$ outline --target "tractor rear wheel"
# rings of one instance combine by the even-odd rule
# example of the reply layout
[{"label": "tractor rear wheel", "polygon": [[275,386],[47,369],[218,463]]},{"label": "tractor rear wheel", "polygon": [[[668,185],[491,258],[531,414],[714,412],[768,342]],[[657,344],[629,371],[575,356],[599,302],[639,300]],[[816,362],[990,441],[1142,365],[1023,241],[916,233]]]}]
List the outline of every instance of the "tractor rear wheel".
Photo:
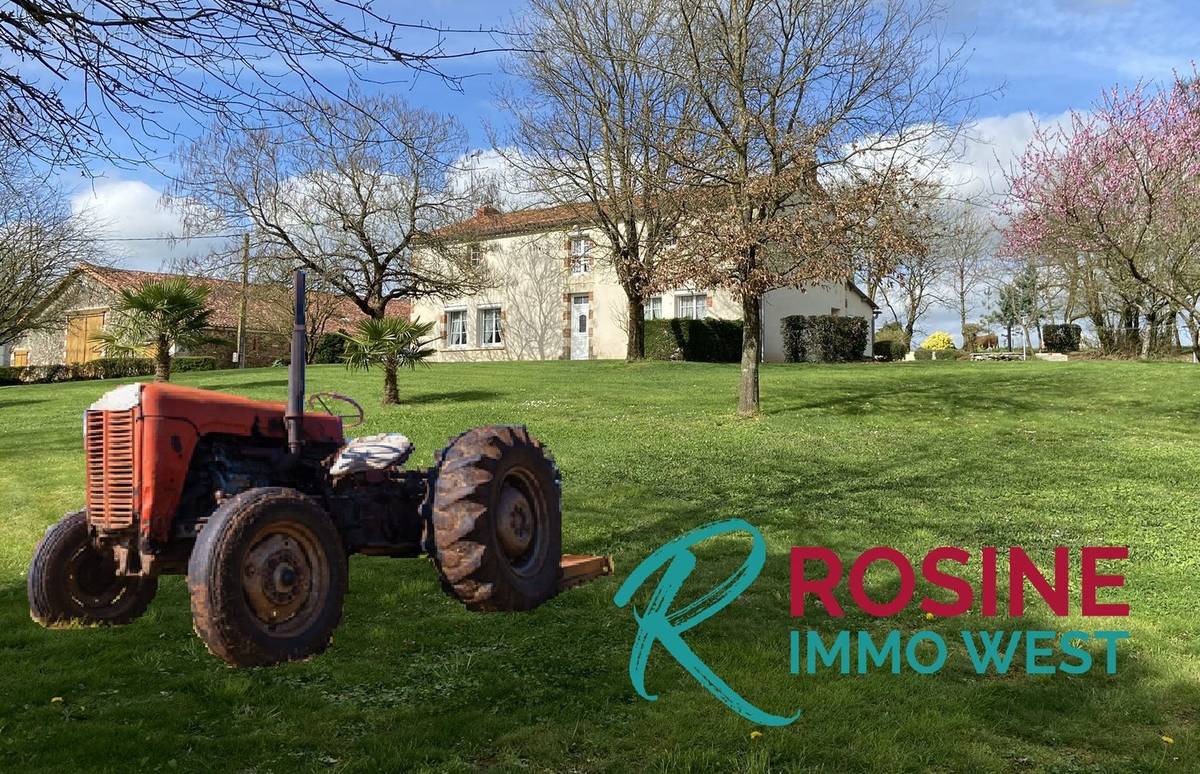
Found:
[{"label": "tractor rear wheel", "polygon": [[340,620],[348,573],[347,558],[339,534],[327,513],[317,502],[290,488],[252,488],[219,505],[201,532],[189,561],[188,582],[195,631],[214,655],[235,666],[265,666],[309,657],[325,651]]},{"label": "tractor rear wheel", "polygon": [[561,476],[547,450],[521,426],[488,426],[471,429],[456,438],[438,455],[431,508],[436,561],[447,589],[470,609],[488,611],[532,609],[556,594],[561,556]]},{"label": "tractor rear wheel", "polygon": [[55,628],[74,623],[88,625],[117,625],[129,623],[144,613],[157,592],[157,578],[116,575],[116,560],[109,554],[96,550],[89,537],[86,510],[67,514],[50,527],[36,547],[28,574],[27,587],[31,617],[44,627]]}]

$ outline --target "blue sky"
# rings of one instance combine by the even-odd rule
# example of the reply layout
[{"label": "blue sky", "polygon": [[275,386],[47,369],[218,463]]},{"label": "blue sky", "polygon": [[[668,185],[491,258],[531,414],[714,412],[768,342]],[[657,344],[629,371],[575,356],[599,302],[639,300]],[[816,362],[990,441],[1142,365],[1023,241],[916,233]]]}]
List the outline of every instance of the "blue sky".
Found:
[{"label": "blue sky", "polygon": [[[984,187],[1003,187],[1000,168],[1022,148],[1032,128],[1032,117],[1050,121],[1073,109],[1086,109],[1102,89],[1144,80],[1169,80],[1173,69],[1186,70],[1200,53],[1200,3],[1184,0],[956,0],[949,0],[944,35],[947,46],[966,41],[968,91],[987,94],[976,105],[978,143],[970,149],[965,162]],[[74,193],[77,206],[91,208],[107,225],[111,237],[159,236],[178,228],[174,214],[157,209],[163,178],[150,169],[106,170],[93,183],[79,183]],[[485,55],[449,64],[447,71],[464,77],[461,92],[450,89],[438,79],[423,76],[414,83],[396,85],[411,103],[456,115],[467,129],[474,147],[487,148],[486,123],[504,123],[491,98],[502,77],[497,56]],[[382,2],[379,7],[400,19],[422,19],[448,26],[476,28],[498,26],[522,12],[523,2],[511,0],[430,0],[420,3]],[[172,254],[161,243],[130,243],[123,246],[123,262],[133,267],[155,268]],[[452,48],[486,47],[492,43],[485,35],[462,35],[449,42]],[[940,312],[920,327],[931,330],[943,322]],[[174,248],[175,255],[193,249],[185,245]]]}]

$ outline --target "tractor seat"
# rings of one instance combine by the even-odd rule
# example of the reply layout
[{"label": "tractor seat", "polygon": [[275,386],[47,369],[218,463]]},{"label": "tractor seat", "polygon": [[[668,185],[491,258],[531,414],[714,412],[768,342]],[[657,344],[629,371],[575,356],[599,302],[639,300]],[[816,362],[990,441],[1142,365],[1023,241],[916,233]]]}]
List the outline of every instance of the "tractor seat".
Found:
[{"label": "tractor seat", "polygon": [[329,471],[330,476],[334,478],[361,472],[384,469],[403,464],[413,452],[415,447],[405,435],[397,433],[385,433],[352,439],[339,452]]}]

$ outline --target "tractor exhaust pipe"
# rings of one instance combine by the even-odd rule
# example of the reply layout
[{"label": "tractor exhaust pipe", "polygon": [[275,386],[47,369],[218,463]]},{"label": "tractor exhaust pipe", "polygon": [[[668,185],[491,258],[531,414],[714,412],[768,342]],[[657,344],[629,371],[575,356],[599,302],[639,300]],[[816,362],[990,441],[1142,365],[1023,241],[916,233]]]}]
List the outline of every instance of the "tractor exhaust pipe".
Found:
[{"label": "tractor exhaust pipe", "polygon": [[306,281],[305,273],[298,269],[294,273],[294,300],[295,318],[291,343],[291,353],[288,374],[288,397],[285,416],[289,452],[295,457],[299,455],[302,446],[305,385],[306,321],[305,305],[306,299],[305,289]]}]

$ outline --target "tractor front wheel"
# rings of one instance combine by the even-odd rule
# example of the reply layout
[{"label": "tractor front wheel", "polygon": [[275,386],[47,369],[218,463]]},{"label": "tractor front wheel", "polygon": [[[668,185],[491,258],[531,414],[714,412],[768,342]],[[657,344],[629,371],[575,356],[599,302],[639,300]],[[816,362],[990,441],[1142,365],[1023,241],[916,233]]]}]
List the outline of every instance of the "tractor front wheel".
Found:
[{"label": "tractor front wheel", "polygon": [[432,502],[432,522],[436,560],[446,588],[470,609],[488,611],[529,610],[557,594],[562,540],[561,536],[560,475],[547,450],[521,426],[486,426],[473,429],[456,438],[438,455]]},{"label": "tractor front wheel", "polygon": [[116,575],[117,565],[112,555],[96,550],[89,537],[86,511],[77,511],[66,515],[48,529],[36,548],[28,574],[27,587],[31,617],[42,626],[56,628],[72,624],[97,625],[117,625],[129,623],[143,614],[157,592],[157,578]]},{"label": "tractor front wheel", "polygon": [[233,666],[265,666],[309,657],[325,651],[340,620],[348,573],[347,560],[340,536],[326,512],[317,502],[292,489],[273,488],[252,489],[235,496],[218,507],[201,532],[189,560],[188,583],[195,630],[212,653]]}]

